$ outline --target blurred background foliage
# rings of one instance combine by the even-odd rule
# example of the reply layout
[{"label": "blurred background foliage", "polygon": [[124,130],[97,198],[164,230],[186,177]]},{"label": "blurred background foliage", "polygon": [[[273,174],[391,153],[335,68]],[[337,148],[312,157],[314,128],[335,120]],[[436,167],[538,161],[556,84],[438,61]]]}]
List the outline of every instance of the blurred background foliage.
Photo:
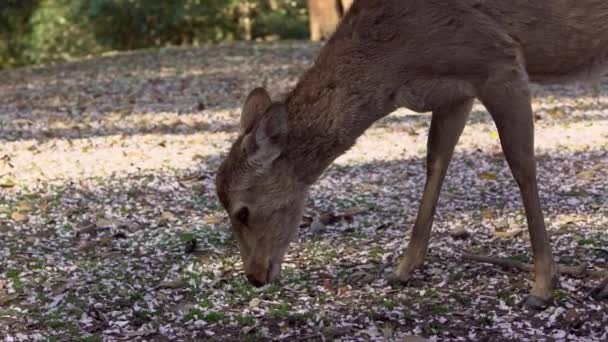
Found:
[{"label": "blurred background foliage", "polygon": [[309,34],[306,0],[143,0],[0,0],[0,69],[9,67],[66,60],[111,51],[188,45],[244,39],[307,39]]}]

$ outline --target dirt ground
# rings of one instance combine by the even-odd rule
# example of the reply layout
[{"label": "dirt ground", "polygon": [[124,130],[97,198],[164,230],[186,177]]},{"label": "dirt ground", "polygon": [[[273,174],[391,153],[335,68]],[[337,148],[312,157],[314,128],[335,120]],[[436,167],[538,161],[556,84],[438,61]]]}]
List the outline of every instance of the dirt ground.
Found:
[{"label": "dirt ground", "polygon": [[[412,335],[439,341],[604,341],[608,340],[608,300],[597,301],[586,296],[599,279],[560,276],[554,304],[543,312],[529,311],[520,305],[532,285],[532,274],[462,259],[465,252],[531,261],[529,243],[519,193],[501,153],[496,130],[483,106],[476,104],[447,176],[437,212],[428,261],[407,286],[390,284],[386,279],[407,243],[423,186],[426,134],[431,116],[400,110],[373,125],[350,152],[339,158],[312,189],[306,215],[355,213],[317,233],[304,225],[290,250],[279,282],[257,290],[248,285],[224,215],[215,196],[214,173],[237,131],[239,107],[250,89],[263,84],[276,96],[289,90],[316,55],[320,46],[307,43],[241,44],[118,54],[58,65],[0,72],[0,338],[8,341],[191,340],[402,341]],[[533,87],[541,197],[556,259],[567,265],[586,265],[589,270],[608,269],[608,83],[592,86]],[[455,237],[452,232],[465,229],[467,235]]]}]

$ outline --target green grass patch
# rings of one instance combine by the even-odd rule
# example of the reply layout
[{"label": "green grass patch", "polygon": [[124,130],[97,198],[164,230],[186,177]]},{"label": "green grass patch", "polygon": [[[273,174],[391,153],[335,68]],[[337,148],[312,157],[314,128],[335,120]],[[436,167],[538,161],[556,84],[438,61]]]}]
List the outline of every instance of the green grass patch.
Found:
[{"label": "green grass patch", "polygon": [[507,291],[500,291],[499,293],[498,291],[497,297],[501,300],[507,305],[509,306],[513,306],[515,303],[511,293]]},{"label": "green grass patch", "polygon": [[291,309],[291,306],[287,303],[282,303],[277,305],[269,311],[269,314],[273,317],[280,319],[283,319],[289,316],[289,313]]},{"label": "green grass patch", "polygon": [[570,295],[566,291],[558,289],[557,289],[553,291],[553,298],[557,301],[565,300],[566,299],[570,298]]},{"label": "green grass patch", "polygon": [[250,315],[239,315],[235,317],[237,322],[240,324],[238,325],[247,326],[251,326],[255,324],[256,323],[256,319],[254,316]]},{"label": "green grass patch", "polygon": [[202,317],[206,322],[211,323],[217,323],[226,319],[226,315],[220,312],[219,312],[212,311],[207,313]]},{"label": "green grass patch", "polygon": [[376,259],[381,258],[384,253],[384,249],[382,247],[378,246],[375,246],[370,249],[369,254],[370,257]]},{"label": "green grass patch", "polygon": [[6,276],[12,283],[13,288],[16,290],[20,290],[24,287],[23,286],[22,282],[19,276],[21,272],[19,270],[15,269],[10,269],[6,271]]},{"label": "green grass patch", "polygon": [[430,309],[433,314],[440,315],[447,314],[449,311],[449,309],[447,305],[443,304],[435,304],[431,306]]},{"label": "green grass patch", "polygon": [[395,309],[395,306],[396,308],[398,304],[394,301],[385,299],[385,300],[382,301],[381,305],[388,310],[392,310],[391,311]]},{"label": "green grass patch", "polygon": [[144,295],[142,292],[138,291],[133,291],[129,293],[128,297],[131,302],[133,302],[133,303],[144,299]]}]

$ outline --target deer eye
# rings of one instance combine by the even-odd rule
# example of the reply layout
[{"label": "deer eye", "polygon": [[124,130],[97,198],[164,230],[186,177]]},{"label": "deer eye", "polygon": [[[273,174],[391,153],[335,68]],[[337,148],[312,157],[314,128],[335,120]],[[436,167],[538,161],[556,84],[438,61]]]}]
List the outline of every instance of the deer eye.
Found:
[{"label": "deer eye", "polygon": [[238,220],[241,223],[245,225],[248,223],[249,215],[249,209],[246,207],[242,207],[238,212],[236,216]]}]

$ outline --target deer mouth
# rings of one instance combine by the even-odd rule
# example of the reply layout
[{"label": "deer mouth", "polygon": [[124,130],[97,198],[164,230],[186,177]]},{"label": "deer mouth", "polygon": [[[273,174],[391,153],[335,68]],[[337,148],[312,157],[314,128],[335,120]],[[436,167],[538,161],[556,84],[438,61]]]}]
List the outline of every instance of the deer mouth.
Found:
[{"label": "deer mouth", "polygon": [[280,271],[280,264],[269,262],[269,263],[266,269],[260,272],[251,273],[247,273],[246,276],[247,280],[254,286],[259,288],[273,281],[278,275]]}]

